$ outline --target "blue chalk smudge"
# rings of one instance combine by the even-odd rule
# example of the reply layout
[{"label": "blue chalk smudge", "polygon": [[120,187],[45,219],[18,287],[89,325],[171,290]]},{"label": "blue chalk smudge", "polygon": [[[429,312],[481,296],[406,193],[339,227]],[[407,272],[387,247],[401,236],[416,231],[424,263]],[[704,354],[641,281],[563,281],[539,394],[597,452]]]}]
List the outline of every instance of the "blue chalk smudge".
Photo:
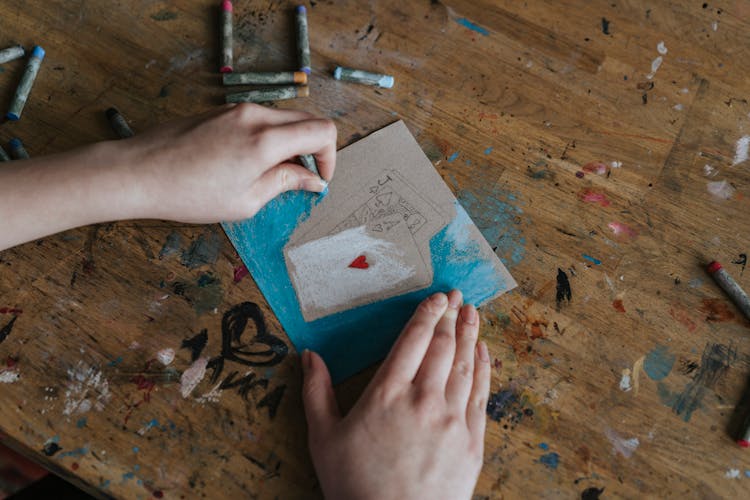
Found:
[{"label": "blue chalk smudge", "polygon": [[456,160],[461,152],[457,151],[455,152],[446,160],[450,163]]},{"label": "blue chalk smudge", "polygon": [[644,370],[651,379],[657,381],[663,380],[670,372],[677,357],[669,352],[666,346],[659,345],[646,355],[643,366]]},{"label": "blue chalk smudge", "polygon": [[81,447],[83,448],[79,448],[58,454],[56,458],[62,458],[76,456],[83,456],[87,454],[89,450],[87,447]]},{"label": "blue chalk smudge", "polygon": [[749,478],[750,478],[750,470],[745,470],[745,476]]},{"label": "blue chalk smudge", "polygon": [[455,202],[456,217],[430,240],[430,249],[434,278],[430,287],[321,318],[308,323],[303,319],[294,288],[288,275],[283,255],[283,249],[297,226],[308,217],[313,206],[320,201],[318,195],[297,191],[290,191],[275,198],[251,219],[239,222],[221,224],[297,350],[310,349],[320,354],[327,363],[334,382],[340,381],[385,357],[400,331],[419,303],[428,296],[437,292],[457,288],[463,290],[465,303],[479,305],[508,287],[492,261],[483,258],[479,243],[469,238],[471,219],[459,203]]},{"label": "blue chalk smudge", "polygon": [[484,150],[484,154],[487,155],[488,155],[492,152],[494,148],[491,146]]},{"label": "blue chalk smudge", "polygon": [[559,464],[559,456],[556,452],[551,452],[540,457],[539,462],[551,469],[556,469]]},{"label": "blue chalk smudge", "polygon": [[582,257],[585,259],[590,261],[596,265],[600,265],[602,262],[602,261],[586,254],[582,254]]},{"label": "blue chalk smudge", "polygon": [[[508,202],[516,202],[516,196],[512,193],[506,193],[499,191],[488,193],[482,193],[483,198],[480,200],[473,192],[466,190],[460,190],[457,195],[458,200],[469,213],[482,234],[506,266],[511,267],[520,263],[525,255],[525,246],[526,240],[522,237],[517,220],[524,211],[517,206]],[[500,199],[504,197],[507,202]]]},{"label": "blue chalk smudge", "polygon": [[122,356],[118,356],[116,359],[108,363],[108,366],[112,367],[122,363],[123,359],[123,357]]},{"label": "blue chalk smudge", "polygon": [[83,417],[83,418],[78,419],[76,423],[77,428],[81,429],[87,425],[87,418]]},{"label": "blue chalk smudge", "polygon": [[465,163],[467,166],[471,165],[471,161],[472,160],[468,159],[466,161],[465,159]]},{"label": "blue chalk smudge", "polygon": [[548,444],[543,442],[538,445],[540,449],[547,451],[549,448]]},{"label": "blue chalk smudge", "polygon": [[476,24],[465,18],[456,18],[454,21],[461,25],[484,36],[488,36],[490,33],[488,30]]}]

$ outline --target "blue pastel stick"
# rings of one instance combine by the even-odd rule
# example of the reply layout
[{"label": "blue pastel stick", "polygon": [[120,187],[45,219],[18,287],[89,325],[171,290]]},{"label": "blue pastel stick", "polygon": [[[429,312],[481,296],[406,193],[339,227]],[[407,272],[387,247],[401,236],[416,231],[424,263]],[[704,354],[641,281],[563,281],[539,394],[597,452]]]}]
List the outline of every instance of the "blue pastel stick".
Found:
[{"label": "blue pastel stick", "polygon": [[41,46],[35,46],[27,63],[25,71],[18,86],[14,97],[11,103],[10,108],[6,116],[9,120],[14,121],[19,120],[26,103],[42,62],[45,56],[45,51]]}]

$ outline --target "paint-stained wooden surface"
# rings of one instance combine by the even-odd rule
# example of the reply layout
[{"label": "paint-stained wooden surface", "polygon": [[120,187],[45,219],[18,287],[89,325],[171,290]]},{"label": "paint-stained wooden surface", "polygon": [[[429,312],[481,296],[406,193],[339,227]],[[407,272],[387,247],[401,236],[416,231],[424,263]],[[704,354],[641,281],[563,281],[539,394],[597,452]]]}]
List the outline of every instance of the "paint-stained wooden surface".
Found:
[{"label": "paint-stained wooden surface", "polygon": [[[397,119],[404,119],[442,176],[454,190],[521,285],[518,290],[483,308],[483,333],[494,359],[485,462],[475,498],[532,496],[601,498],[650,496],[737,497],[747,490],[750,461],[726,433],[750,369],[749,325],[701,269],[702,258],[718,258],[747,289],[750,285],[741,256],[750,250],[750,162],[742,162],[741,137],[750,134],[750,2],[473,1],[355,2],[313,1],[309,13],[314,69],[310,98],[278,105],[314,111],[337,121],[342,146]],[[74,230],[0,253],[0,328],[5,327],[0,356],[7,365],[0,374],[0,437],[92,491],[119,497],[306,498],[320,495],[306,450],[298,357],[249,277],[234,274],[241,263],[218,226],[196,227],[153,221],[129,221]],[[117,105],[137,132],[169,118],[197,113],[220,101],[215,1],[3,1],[0,5],[0,45],[42,43],[48,54],[21,123],[0,126],[0,140],[20,136],[33,156],[113,137],[102,110]],[[295,68],[290,2],[236,1],[236,68],[274,70]],[[337,64],[383,71],[396,76],[392,91],[333,82],[329,71]],[[188,399],[180,395],[180,374],[191,366],[192,349],[180,347],[185,339],[213,366]],[[1,66],[0,101],[6,107],[23,67],[19,61]],[[350,405],[367,376],[344,385],[340,397]],[[167,368],[157,360],[157,352],[172,348],[177,356]],[[244,330],[221,324],[229,316],[250,318]],[[251,304],[260,304],[262,323]]]}]

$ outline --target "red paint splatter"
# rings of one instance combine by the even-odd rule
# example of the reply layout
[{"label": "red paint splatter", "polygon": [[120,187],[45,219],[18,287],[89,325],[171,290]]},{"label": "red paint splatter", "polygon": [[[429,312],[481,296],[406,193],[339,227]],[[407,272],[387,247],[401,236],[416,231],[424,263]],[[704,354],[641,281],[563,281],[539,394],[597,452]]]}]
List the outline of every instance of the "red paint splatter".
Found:
[{"label": "red paint splatter", "polygon": [[153,491],[153,496],[156,498],[163,498],[164,495],[162,491],[160,490],[157,490]]},{"label": "red paint splatter", "polygon": [[18,359],[13,357],[9,355],[6,359],[6,366],[11,369],[15,367],[18,363]]},{"label": "red paint splatter", "polygon": [[634,229],[623,223],[617,222],[611,222],[607,225],[613,232],[615,236],[623,236],[630,239],[634,239],[638,236],[638,232]]},{"label": "red paint splatter", "polygon": [[234,268],[234,281],[235,283],[239,283],[245,276],[249,275],[249,271],[245,265],[244,264]]},{"label": "red paint splatter", "polygon": [[594,203],[598,204],[603,207],[608,207],[612,203],[609,201],[605,193],[596,192],[589,189],[585,189],[579,193],[579,198],[583,201],[589,203]]},{"label": "red paint splatter", "polygon": [[694,332],[696,330],[697,326],[690,316],[686,311],[679,309],[674,308],[676,307],[671,307],[669,311],[670,315],[677,321],[687,328],[690,332]]},{"label": "red paint splatter", "polygon": [[615,310],[616,310],[621,313],[625,313],[626,311],[624,307],[623,303],[621,299],[615,299],[612,304]]},{"label": "red paint splatter", "polygon": [[22,314],[23,310],[16,308],[15,308],[4,307],[0,308],[0,314]]},{"label": "red paint splatter", "polygon": [[547,325],[548,327],[548,322],[544,320],[535,320],[531,322],[531,334],[530,336],[531,340],[542,338],[546,338],[545,333],[542,328],[546,331]]},{"label": "red paint splatter", "polygon": [[478,117],[479,115],[479,121],[481,121],[485,119],[488,119],[495,120],[499,118],[498,114],[494,113],[489,113],[479,112]]},{"label": "red paint splatter", "polygon": [[76,462],[74,462],[73,464],[72,462],[71,468],[73,471],[78,470],[79,466],[80,465]]},{"label": "red paint splatter", "polygon": [[361,269],[365,269],[369,268],[369,264],[366,259],[366,255],[360,255],[350,263],[348,267],[352,268]]},{"label": "red paint splatter", "polygon": [[724,322],[729,321],[735,318],[735,315],[730,306],[727,302],[720,299],[703,299],[700,309],[705,315],[705,320],[709,322]]},{"label": "red paint splatter", "polygon": [[582,167],[583,172],[588,173],[599,175],[605,175],[609,173],[609,168],[606,164],[596,161],[598,162],[590,162]]}]

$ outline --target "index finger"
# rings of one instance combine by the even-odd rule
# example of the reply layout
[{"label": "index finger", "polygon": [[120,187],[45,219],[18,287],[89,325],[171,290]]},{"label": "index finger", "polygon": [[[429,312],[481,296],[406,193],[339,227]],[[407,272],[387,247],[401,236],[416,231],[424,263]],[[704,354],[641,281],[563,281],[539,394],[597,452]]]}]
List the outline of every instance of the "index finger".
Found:
[{"label": "index finger", "polygon": [[270,127],[264,131],[261,148],[266,161],[270,168],[290,158],[306,154],[311,154],[315,156],[320,175],[327,181],[331,180],[334,174],[336,158],[336,126],[331,120],[323,119],[309,119]]}]

